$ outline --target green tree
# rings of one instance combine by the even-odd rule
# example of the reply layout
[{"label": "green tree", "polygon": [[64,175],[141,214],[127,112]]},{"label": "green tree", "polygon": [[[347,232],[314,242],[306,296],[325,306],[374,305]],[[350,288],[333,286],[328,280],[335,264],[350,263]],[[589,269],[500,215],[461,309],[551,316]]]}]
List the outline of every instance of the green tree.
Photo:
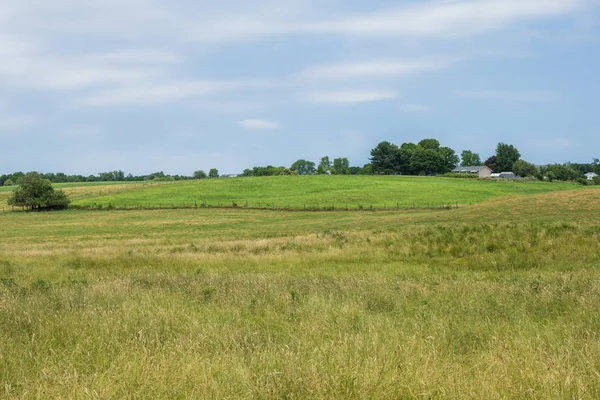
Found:
[{"label": "green tree", "polygon": [[365,165],[361,168],[359,170],[357,173],[359,175],[373,175],[373,168],[372,164],[368,163],[369,164],[363,164]]},{"label": "green tree", "polygon": [[319,165],[317,169],[317,174],[325,174],[329,172],[331,172],[332,164],[328,156],[326,156],[321,158]]},{"label": "green tree", "polygon": [[207,175],[205,171],[203,170],[197,170],[199,171],[194,171],[193,176],[194,179],[206,179],[207,177]]},{"label": "green tree", "polygon": [[496,165],[497,169],[501,172],[505,172],[512,171],[514,163],[520,159],[521,155],[515,146],[502,143],[498,143],[496,151]]},{"label": "green tree", "polygon": [[209,178],[219,178],[219,173],[218,169],[214,168],[211,168],[209,172]]},{"label": "green tree", "polygon": [[9,186],[13,186],[14,184],[14,183],[11,179],[7,179],[4,183],[4,186],[8,187]]},{"label": "green tree", "polygon": [[315,173],[316,172],[315,163],[313,162],[302,159],[299,159],[291,165],[290,169],[298,172],[299,175],[310,175]]},{"label": "green tree", "polygon": [[481,166],[482,162],[480,158],[480,155],[469,150],[464,150],[461,154],[461,166],[463,167],[474,166]]},{"label": "green tree", "polygon": [[42,178],[41,175],[35,172],[32,172],[27,174],[20,179],[20,186],[16,189],[8,200],[8,205],[22,206],[32,210],[51,209],[63,209],[69,207],[70,201],[64,192],[55,190],[49,181]]},{"label": "green tree", "polygon": [[538,172],[537,167],[533,164],[523,160],[519,160],[514,163],[512,171],[518,176],[525,177],[536,176]]},{"label": "green tree", "polygon": [[350,164],[348,159],[344,157],[345,158],[338,158],[334,159],[333,164],[333,173],[337,174],[338,175],[345,175],[350,174]]},{"label": "green tree", "polygon": [[435,172],[438,173],[446,173],[450,172],[455,169],[459,162],[459,158],[456,154],[454,150],[448,147],[440,147],[437,151],[441,156],[443,160],[441,167]]},{"label": "green tree", "polygon": [[430,139],[424,139],[419,142],[418,145],[424,149],[437,150],[440,148],[440,142],[436,139],[428,138]]},{"label": "green tree", "polygon": [[592,164],[592,172],[596,172],[595,173],[600,175],[600,160],[596,158],[594,158]]},{"label": "green tree", "polygon": [[398,146],[386,141],[380,143],[370,151],[371,156],[370,160],[374,174],[391,175],[399,173],[400,171],[398,160]]}]

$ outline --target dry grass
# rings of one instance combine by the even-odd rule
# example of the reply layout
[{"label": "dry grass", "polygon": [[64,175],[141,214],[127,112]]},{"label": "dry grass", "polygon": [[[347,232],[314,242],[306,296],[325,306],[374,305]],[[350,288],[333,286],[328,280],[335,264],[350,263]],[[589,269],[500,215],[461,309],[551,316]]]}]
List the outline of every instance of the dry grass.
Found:
[{"label": "dry grass", "polygon": [[598,398],[600,394],[600,251],[600,190],[507,199],[467,209],[384,213],[296,213],[223,210],[187,210],[112,212],[74,212],[0,215],[0,398],[292,398]]}]

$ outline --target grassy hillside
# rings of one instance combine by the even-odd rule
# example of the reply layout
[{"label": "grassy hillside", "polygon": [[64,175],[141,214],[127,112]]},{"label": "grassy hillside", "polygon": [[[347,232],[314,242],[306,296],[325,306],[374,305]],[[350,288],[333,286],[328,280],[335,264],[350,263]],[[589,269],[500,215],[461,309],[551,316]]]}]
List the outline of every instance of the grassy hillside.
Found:
[{"label": "grassy hillside", "polygon": [[600,320],[597,310],[600,303],[600,190],[589,189],[494,200],[463,209],[365,213],[298,213],[224,209],[0,214],[0,373],[2,398],[292,398],[600,398]]},{"label": "grassy hillside", "polygon": [[366,208],[373,204],[376,208],[401,206],[405,207],[425,207],[429,205],[438,206],[442,203],[468,205],[501,196],[541,193],[579,188],[571,183],[513,182],[485,181],[431,177],[343,176],[279,176],[271,177],[224,179],[180,182],[158,187],[147,187],[116,194],[105,195],[89,198],[75,202],[79,205],[97,204],[135,207],[140,205],[153,207],[184,206],[200,205],[205,203],[209,205],[232,205],[232,201],[239,206],[263,207],[288,208],[303,209],[305,204],[309,207],[329,207],[335,204],[339,207],[345,207],[346,202],[351,209],[361,205]]},{"label": "grassy hillside", "polygon": [[[77,182],[73,183],[63,183],[53,184],[53,188],[65,191],[73,201],[84,200],[84,199],[98,196],[104,193],[112,193],[116,194],[128,191],[132,191],[137,189],[137,187],[154,186],[166,185],[166,182],[154,182],[150,183],[142,182]],[[7,201],[12,192],[17,186],[0,187],[0,209],[7,206]]]}]

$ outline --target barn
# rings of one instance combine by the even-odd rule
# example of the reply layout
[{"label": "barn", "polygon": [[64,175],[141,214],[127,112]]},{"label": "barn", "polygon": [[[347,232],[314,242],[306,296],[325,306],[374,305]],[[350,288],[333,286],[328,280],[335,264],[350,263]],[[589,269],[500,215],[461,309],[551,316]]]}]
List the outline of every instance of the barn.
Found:
[{"label": "barn", "polygon": [[485,166],[468,166],[464,167],[459,167],[453,170],[452,173],[478,175],[482,179],[489,178],[493,171],[489,167]]}]

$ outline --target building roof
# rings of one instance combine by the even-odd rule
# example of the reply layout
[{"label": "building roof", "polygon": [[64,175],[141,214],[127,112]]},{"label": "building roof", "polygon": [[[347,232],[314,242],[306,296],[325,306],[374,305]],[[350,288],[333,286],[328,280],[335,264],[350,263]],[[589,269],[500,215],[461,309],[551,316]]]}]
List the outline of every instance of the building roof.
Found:
[{"label": "building roof", "polygon": [[456,172],[461,173],[459,172],[468,173],[478,173],[482,170],[490,167],[484,166],[468,166],[464,167],[459,167],[455,168],[452,172]]},{"label": "building roof", "polygon": [[589,172],[585,174],[583,174],[587,177],[595,177],[599,175],[593,172]]}]

